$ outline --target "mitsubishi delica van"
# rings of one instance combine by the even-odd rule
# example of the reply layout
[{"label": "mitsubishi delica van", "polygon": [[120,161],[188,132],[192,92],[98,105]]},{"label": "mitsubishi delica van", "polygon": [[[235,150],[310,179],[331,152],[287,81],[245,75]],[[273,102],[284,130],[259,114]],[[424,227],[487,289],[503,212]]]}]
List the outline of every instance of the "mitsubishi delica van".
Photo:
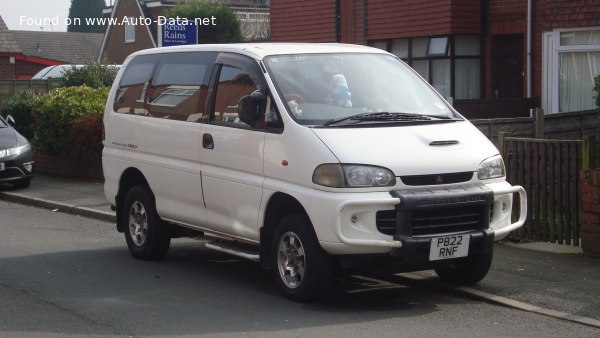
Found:
[{"label": "mitsubishi delica van", "polygon": [[[103,155],[104,193],[116,210],[118,231],[123,232],[131,255],[142,260],[160,259],[167,252],[172,237],[205,236],[199,245],[261,262],[263,267],[271,269],[284,294],[295,301],[311,300],[327,287],[333,272],[340,268],[385,267],[394,272],[433,269],[443,281],[464,284],[479,282],[489,270],[494,243],[522,225],[526,214],[526,198],[524,188],[506,183],[504,163],[495,146],[468,121],[455,111],[427,82],[394,55],[371,47],[336,44],[234,44],[230,45],[198,45],[150,49],[131,54],[120,69],[109,96],[104,117],[105,134]],[[513,207],[514,194],[520,197]]]}]

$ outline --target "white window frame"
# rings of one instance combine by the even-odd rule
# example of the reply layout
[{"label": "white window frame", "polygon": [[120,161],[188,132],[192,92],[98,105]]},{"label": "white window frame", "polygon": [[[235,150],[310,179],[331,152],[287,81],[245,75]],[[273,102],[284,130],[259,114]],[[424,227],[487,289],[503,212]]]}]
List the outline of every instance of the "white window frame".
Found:
[{"label": "white window frame", "polygon": [[136,26],[129,21],[135,19],[131,17],[125,17],[124,20],[125,24],[124,25],[124,42],[126,43],[130,43],[135,42],[135,32]]},{"label": "white window frame", "polygon": [[555,29],[551,32],[544,32],[542,42],[542,51],[543,55],[542,62],[542,107],[546,114],[560,113],[560,107],[559,102],[560,94],[559,81],[560,71],[559,67],[560,61],[560,53],[567,52],[600,52],[600,45],[585,45],[561,46],[560,41],[561,33],[577,31],[600,31],[600,27],[578,27],[580,28]]}]

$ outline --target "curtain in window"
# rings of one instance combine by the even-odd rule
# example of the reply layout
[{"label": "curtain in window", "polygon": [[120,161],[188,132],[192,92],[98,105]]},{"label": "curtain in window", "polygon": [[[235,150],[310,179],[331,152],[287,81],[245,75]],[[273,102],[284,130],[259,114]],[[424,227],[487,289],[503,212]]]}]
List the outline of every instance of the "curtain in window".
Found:
[{"label": "curtain in window", "polygon": [[450,97],[450,60],[448,59],[441,59],[439,60],[432,60],[432,86],[445,98]]},{"label": "curtain in window", "polygon": [[569,31],[560,33],[560,45],[563,46],[590,45],[596,45],[600,44],[600,31],[596,30],[590,30],[586,31]]},{"label": "curtain in window", "polygon": [[409,57],[409,40],[407,39],[397,39],[392,41],[391,53],[402,59],[405,59]]},{"label": "curtain in window", "polygon": [[564,112],[590,110],[595,108],[593,88],[594,84],[594,77],[600,73],[600,52],[564,52],[560,53],[559,88],[559,111]]},{"label": "curtain in window", "polygon": [[412,68],[418,73],[427,81],[429,81],[429,60],[420,60],[416,61],[412,61]]},{"label": "curtain in window", "polygon": [[427,54],[427,49],[429,41],[429,38],[414,38],[416,39],[412,39],[412,57],[425,57]]},{"label": "curtain in window", "polygon": [[455,99],[480,99],[480,59],[457,59],[455,62]]}]

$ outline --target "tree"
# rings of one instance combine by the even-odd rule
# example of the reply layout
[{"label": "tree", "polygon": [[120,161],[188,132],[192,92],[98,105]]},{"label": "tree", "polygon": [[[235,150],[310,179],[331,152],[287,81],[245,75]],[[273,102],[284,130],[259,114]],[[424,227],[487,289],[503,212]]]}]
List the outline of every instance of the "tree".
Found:
[{"label": "tree", "polygon": [[72,67],[63,72],[63,76],[60,84],[65,87],[76,86],[80,86],[84,85],[93,88],[110,87],[115,79],[118,69],[116,66],[105,64],[100,64],[90,61],[83,67]]},{"label": "tree", "polygon": [[105,27],[98,22],[94,22],[93,25],[86,21],[87,18],[101,18],[103,9],[106,5],[105,0],[71,0],[71,5],[68,16],[71,23],[66,30],[69,32],[104,32]]},{"label": "tree", "polygon": [[[206,0],[180,0],[171,10],[169,14],[170,18],[184,18],[189,20],[204,19],[209,19],[210,25],[198,25],[198,39],[199,43],[231,43],[243,41],[243,36],[241,32],[240,22],[236,15],[230,7],[221,2]],[[213,16],[215,25],[213,25]]]}]

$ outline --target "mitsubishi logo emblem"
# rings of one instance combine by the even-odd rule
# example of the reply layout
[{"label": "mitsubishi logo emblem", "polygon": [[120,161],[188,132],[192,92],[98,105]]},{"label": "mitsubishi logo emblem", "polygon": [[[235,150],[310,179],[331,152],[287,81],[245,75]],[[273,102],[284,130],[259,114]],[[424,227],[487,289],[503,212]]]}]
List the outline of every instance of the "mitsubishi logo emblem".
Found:
[{"label": "mitsubishi logo emblem", "polygon": [[443,182],[443,180],[441,176],[437,176],[436,180],[436,184],[442,184]]}]

